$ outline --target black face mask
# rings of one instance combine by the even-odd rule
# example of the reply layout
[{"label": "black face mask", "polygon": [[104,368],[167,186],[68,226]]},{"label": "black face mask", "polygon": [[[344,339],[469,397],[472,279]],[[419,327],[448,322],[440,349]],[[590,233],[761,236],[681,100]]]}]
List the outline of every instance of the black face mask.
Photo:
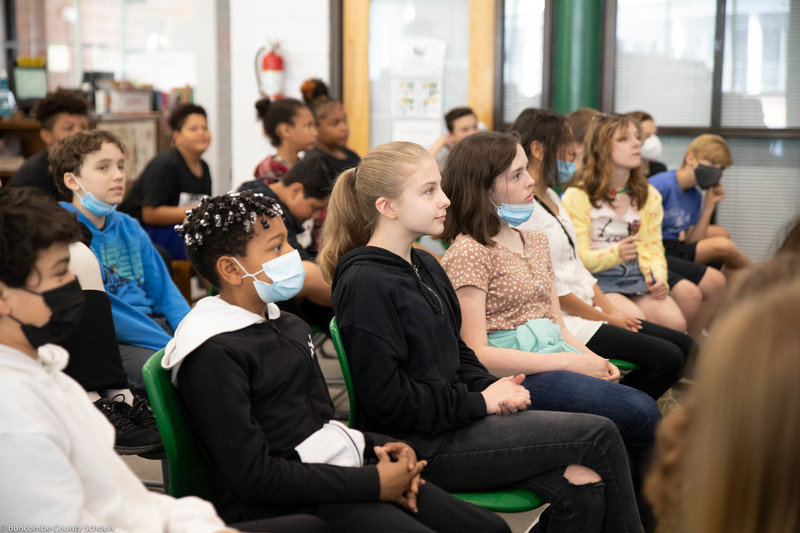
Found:
[{"label": "black face mask", "polygon": [[37,348],[48,343],[56,344],[64,340],[72,331],[82,317],[84,308],[84,296],[78,280],[76,279],[62,286],[45,292],[39,293],[23,287],[20,288],[27,292],[41,296],[51,311],[51,316],[48,322],[42,326],[35,326],[24,323],[11,315],[7,315],[21,325],[23,333],[33,348]]},{"label": "black face mask", "polygon": [[708,189],[720,181],[723,173],[723,169],[708,166],[700,164],[694,171],[697,184],[702,189],[706,190]]}]

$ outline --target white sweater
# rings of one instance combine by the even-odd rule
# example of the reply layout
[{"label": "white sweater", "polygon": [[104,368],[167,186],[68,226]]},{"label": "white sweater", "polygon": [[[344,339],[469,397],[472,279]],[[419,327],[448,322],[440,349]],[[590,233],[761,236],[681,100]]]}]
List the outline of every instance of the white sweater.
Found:
[{"label": "white sweater", "polygon": [[68,353],[61,348],[49,344],[40,348],[38,362],[16,350],[0,344],[0,529],[12,526],[40,526],[36,531],[102,531],[151,533],[156,532],[207,532],[224,530],[225,526],[209,503],[194,497],[178,499],[149,491],[113,450],[114,429],[104,416],[89,400],[84,390],[61,370],[67,365]]}]

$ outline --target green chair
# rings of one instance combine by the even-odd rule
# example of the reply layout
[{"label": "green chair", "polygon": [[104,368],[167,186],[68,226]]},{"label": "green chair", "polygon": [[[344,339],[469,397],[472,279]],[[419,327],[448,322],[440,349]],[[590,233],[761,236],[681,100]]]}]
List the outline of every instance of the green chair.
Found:
[{"label": "green chair", "polygon": [[154,354],[143,366],[143,376],[145,385],[166,453],[168,466],[168,494],[175,497],[194,495],[213,502],[213,495],[203,458],[197,446],[174,387],[170,379],[170,372],[162,368],[161,363],[164,353],[163,349]]},{"label": "green chair", "polygon": [[609,359],[610,362],[616,366],[621,370],[637,370],[640,368],[638,364],[623,360],[617,359]]},{"label": "green chair", "polygon": [[[494,512],[524,512],[538,508],[545,503],[542,497],[532,491],[524,489],[510,489],[506,490],[454,493],[452,495],[462,500],[487,509]],[[349,427],[355,427],[358,418],[355,390],[345,350],[341,338],[335,316],[331,321],[329,327],[347,390],[349,401]]]}]

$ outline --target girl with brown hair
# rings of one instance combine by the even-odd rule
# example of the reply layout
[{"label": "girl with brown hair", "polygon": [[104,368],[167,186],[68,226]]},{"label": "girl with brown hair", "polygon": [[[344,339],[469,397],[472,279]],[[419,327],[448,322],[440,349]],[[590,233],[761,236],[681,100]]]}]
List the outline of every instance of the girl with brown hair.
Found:
[{"label": "girl with brown hair", "polygon": [[[564,326],[546,236],[536,231],[520,231],[516,227],[533,208],[533,181],[527,171],[528,159],[515,137],[501,133],[479,133],[465,139],[454,148],[444,172],[443,189],[453,203],[441,238],[454,241],[443,258],[442,265],[455,288],[462,315],[461,336],[483,364],[496,374],[526,374],[523,384],[535,397],[534,408],[538,410],[589,413],[608,417],[618,426],[631,458],[635,486],[643,463],[653,444],[655,428],[660,418],[655,401],[642,391],[618,383],[621,374],[614,365],[588,348]],[[664,383],[657,387],[663,392]]]},{"label": "girl with brown hair", "polygon": [[640,173],[641,162],[639,130],[633,119],[620,115],[601,114],[594,117],[584,142],[583,162],[562,198],[562,205],[569,214],[576,229],[578,254],[586,267],[597,278],[599,287],[619,310],[669,328],[683,332],[687,331],[686,321],[681,311],[669,295],[666,260],[661,239],[661,224],[663,213],[660,195]]}]

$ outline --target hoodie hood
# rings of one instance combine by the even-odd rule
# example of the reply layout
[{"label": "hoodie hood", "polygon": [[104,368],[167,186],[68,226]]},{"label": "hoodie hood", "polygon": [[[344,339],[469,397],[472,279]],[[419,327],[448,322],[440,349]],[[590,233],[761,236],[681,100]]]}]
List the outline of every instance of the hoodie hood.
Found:
[{"label": "hoodie hood", "polygon": [[[264,321],[264,316],[253,313],[241,307],[230,304],[217,296],[209,296],[200,300],[179,325],[173,337],[166,346],[162,364],[163,369],[171,370],[171,381],[177,388],[177,373],[184,359],[196,349],[208,340],[217,335],[239,330]],[[280,311],[276,304],[271,303],[267,305],[267,315],[271,321],[280,317]]]},{"label": "hoodie hood", "polygon": [[424,273],[426,278],[430,277],[431,266],[425,264],[429,261],[438,264],[434,257],[430,253],[411,248],[411,258],[413,265],[398,255],[383,248],[371,246],[364,246],[352,250],[343,255],[336,267],[331,285],[332,293],[336,292],[337,282],[344,277],[350,268],[364,266],[381,269],[385,274],[387,283],[401,283],[409,277],[415,281],[418,288],[435,312],[444,313],[442,298],[439,294],[432,279],[425,281],[420,273]]},{"label": "hoodie hood", "polygon": [[[414,274],[412,265],[396,254],[383,248],[372,246],[363,246],[354,249],[344,254],[340,259],[335,269],[331,286],[334,290],[338,281],[343,275],[347,269],[355,265],[364,264],[374,265],[394,271],[398,273],[407,273]],[[416,255],[416,250],[412,248],[412,261],[418,264],[418,259]]]}]

